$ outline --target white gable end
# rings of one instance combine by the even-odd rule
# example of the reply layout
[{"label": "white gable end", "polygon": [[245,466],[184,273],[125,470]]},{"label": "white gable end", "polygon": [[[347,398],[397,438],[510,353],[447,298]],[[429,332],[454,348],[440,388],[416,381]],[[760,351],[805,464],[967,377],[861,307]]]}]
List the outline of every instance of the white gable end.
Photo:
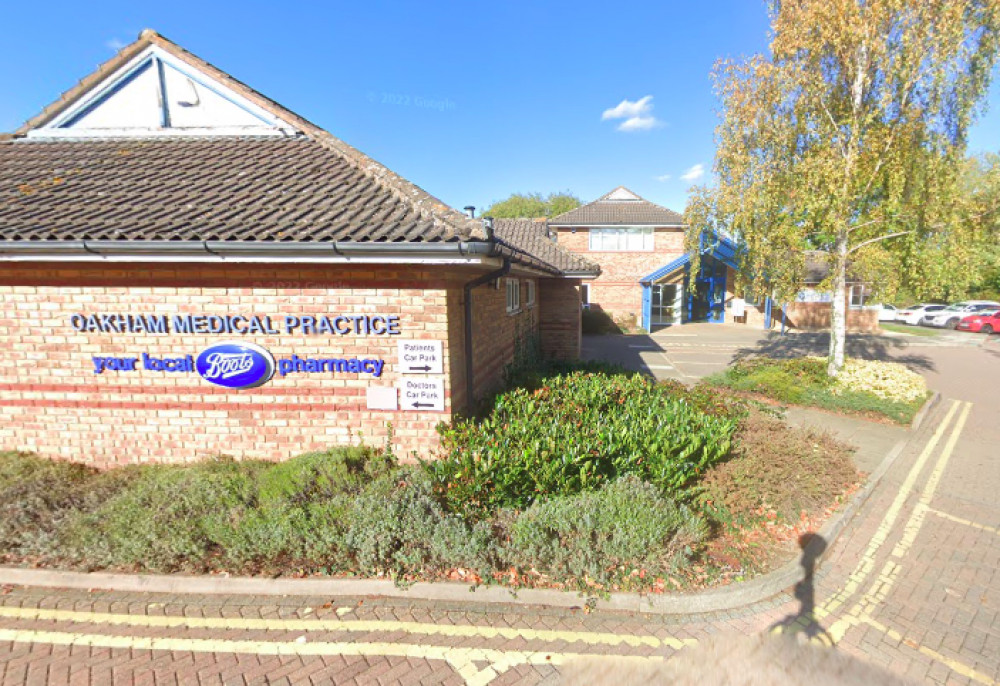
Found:
[{"label": "white gable end", "polygon": [[630,200],[641,200],[641,198],[623,187],[620,187],[604,196],[601,200],[617,201]]},{"label": "white gable end", "polygon": [[144,136],[159,135],[287,135],[296,133],[295,127],[266,111],[226,86],[155,46],[151,46],[123,67],[92,89],[79,101],[45,125],[28,132],[28,137],[39,138]]}]

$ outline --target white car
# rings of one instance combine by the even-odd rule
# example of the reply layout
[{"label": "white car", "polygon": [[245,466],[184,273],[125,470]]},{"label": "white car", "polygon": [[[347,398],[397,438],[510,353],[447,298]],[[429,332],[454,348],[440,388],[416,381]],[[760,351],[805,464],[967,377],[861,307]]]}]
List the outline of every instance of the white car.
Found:
[{"label": "white car", "polygon": [[931,314],[945,309],[946,305],[934,304],[915,304],[898,310],[896,316],[896,321],[912,325],[916,325],[920,324],[922,319]]},{"label": "white car", "polygon": [[897,315],[898,311],[895,306],[887,304],[876,305],[879,309],[878,320],[880,322],[893,322],[897,320]]},{"label": "white car", "polygon": [[926,326],[955,329],[963,318],[980,311],[989,310],[1000,307],[1000,303],[993,301],[985,301],[971,300],[956,303],[924,317],[920,323]]}]

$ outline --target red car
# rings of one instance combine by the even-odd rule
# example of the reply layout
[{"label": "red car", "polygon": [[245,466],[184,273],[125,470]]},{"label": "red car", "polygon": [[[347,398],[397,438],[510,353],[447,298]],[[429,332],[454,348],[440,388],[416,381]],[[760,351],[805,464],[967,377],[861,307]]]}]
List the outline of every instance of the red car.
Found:
[{"label": "red car", "polygon": [[964,317],[956,327],[958,330],[991,334],[995,332],[1000,332],[1000,311],[987,311]]}]

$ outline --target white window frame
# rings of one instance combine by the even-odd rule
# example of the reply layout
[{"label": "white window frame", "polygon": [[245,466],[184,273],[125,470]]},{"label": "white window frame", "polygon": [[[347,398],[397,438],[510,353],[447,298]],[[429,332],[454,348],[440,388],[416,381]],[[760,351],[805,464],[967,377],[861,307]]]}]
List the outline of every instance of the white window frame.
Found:
[{"label": "white window frame", "polygon": [[510,279],[505,279],[506,305],[506,310],[507,314],[516,314],[521,311],[520,282],[518,279]]},{"label": "white window frame", "polygon": [[[652,252],[654,248],[654,227],[634,227],[624,226],[620,227],[592,228],[589,231],[589,251],[594,252]],[[641,247],[635,247],[630,239],[641,236]]]},{"label": "white window frame", "polygon": [[[864,284],[852,284],[850,287],[848,303],[850,307],[859,309],[864,307],[865,297],[865,288]],[[858,292],[860,302],[855,305],[855,293]]]},{"label": "white window frame", "polygon": [[530,309],[534,307],[536,303],[536,282],[532,280],[526,280],[525,283],[526,288],[525,301],[525,306]]},{"label": "white window frame", "polygon": [[584,283],[580,285],[581,302],[581,306],[583,310],[589,310],[591,305],[590,296],[590,284]]}]

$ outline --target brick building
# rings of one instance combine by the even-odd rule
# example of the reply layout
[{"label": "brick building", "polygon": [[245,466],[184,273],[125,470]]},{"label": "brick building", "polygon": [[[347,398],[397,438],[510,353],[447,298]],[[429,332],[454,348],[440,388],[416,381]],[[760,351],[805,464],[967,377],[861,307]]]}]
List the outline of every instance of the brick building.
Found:
[{"label": "brick building", "polygon": [[[803,288],[790,303],[774,303],[768,298],[752,299],[737,291],[738,248],[733,241],[721,236],[703,237],[700,247],[701,257],[697,274],[690,273],[691,255],[685,251],[683,216],[651,202],[620,186],[596,200],[549,220],[550,236],[563,247],[600,265],[600,277],[581,286],[584,307],[605,313],[617,322],[653,331],[668,326],[697,321],[737,324],[769,329],[783,321],[789,328],[816,329],[829,327],[831,294],[820,287],[830,270],[818,252],[806,254]],[[848,329],[855,331],[877,330],[877,311],[865,307],[865,285],[852,278],[848,288]]]},{"label": "brick building", "polygon": [[0,447],[107,465],[151,461],[188,461],[219,454],[274,459],[361,440],[379,445],[391,435],[397,454],[428,453],[437,442],[435,427],[498,387],[505,367],[532,345],[549,357],[572,358],[580,351],[580,279],[598,276],[598,266],[565,250],[520,221],[473,221],[326,132],[153,32],[147,32],[12,135],[0,138]]}]

